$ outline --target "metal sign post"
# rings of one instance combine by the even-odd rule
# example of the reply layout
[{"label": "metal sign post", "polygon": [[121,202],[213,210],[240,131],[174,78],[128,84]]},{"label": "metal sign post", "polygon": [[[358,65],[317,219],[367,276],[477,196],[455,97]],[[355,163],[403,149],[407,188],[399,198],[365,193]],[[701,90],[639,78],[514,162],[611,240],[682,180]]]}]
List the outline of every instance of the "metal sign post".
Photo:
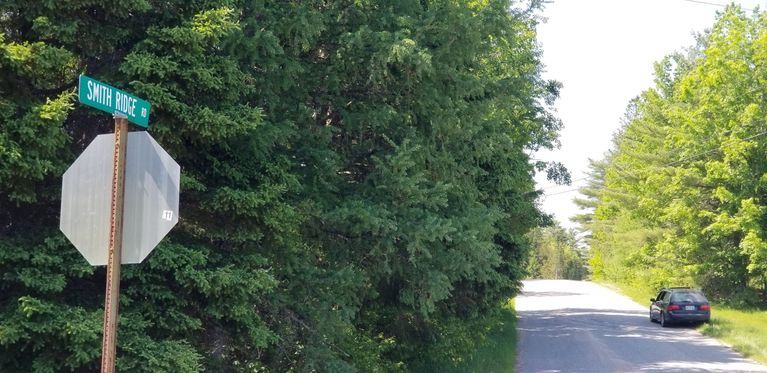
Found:
[{"label": "metal sign post", "polygon": [[114,114],[115,126],[112,189],[109,239],[104,316],[101,373],[113,373],[116,359],[116,333],[118,320],[120,276],[122,249],[122,236],[124,196],[125,162],[128,136],[128,122],[125,115]]}]

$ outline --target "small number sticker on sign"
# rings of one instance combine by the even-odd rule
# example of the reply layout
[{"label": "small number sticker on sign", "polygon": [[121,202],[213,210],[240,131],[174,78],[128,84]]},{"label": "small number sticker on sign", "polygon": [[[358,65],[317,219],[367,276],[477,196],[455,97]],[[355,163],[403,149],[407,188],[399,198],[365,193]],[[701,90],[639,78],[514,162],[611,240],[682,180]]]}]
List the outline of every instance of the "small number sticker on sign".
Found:
[{"label": "small number sticker on sign", "polygon": [[162,219],[169,221],[171,221],[173,217],[173,211],[171,210],[164,210],[162,215]]}]

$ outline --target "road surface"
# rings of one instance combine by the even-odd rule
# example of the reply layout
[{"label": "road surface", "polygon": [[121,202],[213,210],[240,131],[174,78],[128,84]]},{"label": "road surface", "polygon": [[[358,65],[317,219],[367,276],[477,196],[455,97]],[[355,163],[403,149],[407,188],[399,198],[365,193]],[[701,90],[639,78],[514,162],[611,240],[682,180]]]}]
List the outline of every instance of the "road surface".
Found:
[{"label": "road surface", "polygon": [[582,372],[586,373],[619,372],[767,372],[767,368],[743,357],[726,346],[711,338],[705,337],[690,326],[676,326],[665,328],[649,321],[648,306],[640,305],[604,287],[588,282],[557,280],[536,280],[524,282],[524,292],[515,299],[518,318],[518,372],[526,373],[541,372]]}]

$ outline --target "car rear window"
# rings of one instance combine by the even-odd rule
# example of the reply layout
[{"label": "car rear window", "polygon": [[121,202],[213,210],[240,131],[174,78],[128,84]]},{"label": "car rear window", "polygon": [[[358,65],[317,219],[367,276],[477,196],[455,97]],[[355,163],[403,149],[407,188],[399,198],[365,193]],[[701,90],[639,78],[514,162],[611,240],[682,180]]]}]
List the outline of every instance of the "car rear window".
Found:
[{"label": "car rear window", "polygon": [[707,299],[701,293],[692,291],[681,291],[679,292],[675,292],[672,294],[671,301],[674,302],[707,302]]}]

